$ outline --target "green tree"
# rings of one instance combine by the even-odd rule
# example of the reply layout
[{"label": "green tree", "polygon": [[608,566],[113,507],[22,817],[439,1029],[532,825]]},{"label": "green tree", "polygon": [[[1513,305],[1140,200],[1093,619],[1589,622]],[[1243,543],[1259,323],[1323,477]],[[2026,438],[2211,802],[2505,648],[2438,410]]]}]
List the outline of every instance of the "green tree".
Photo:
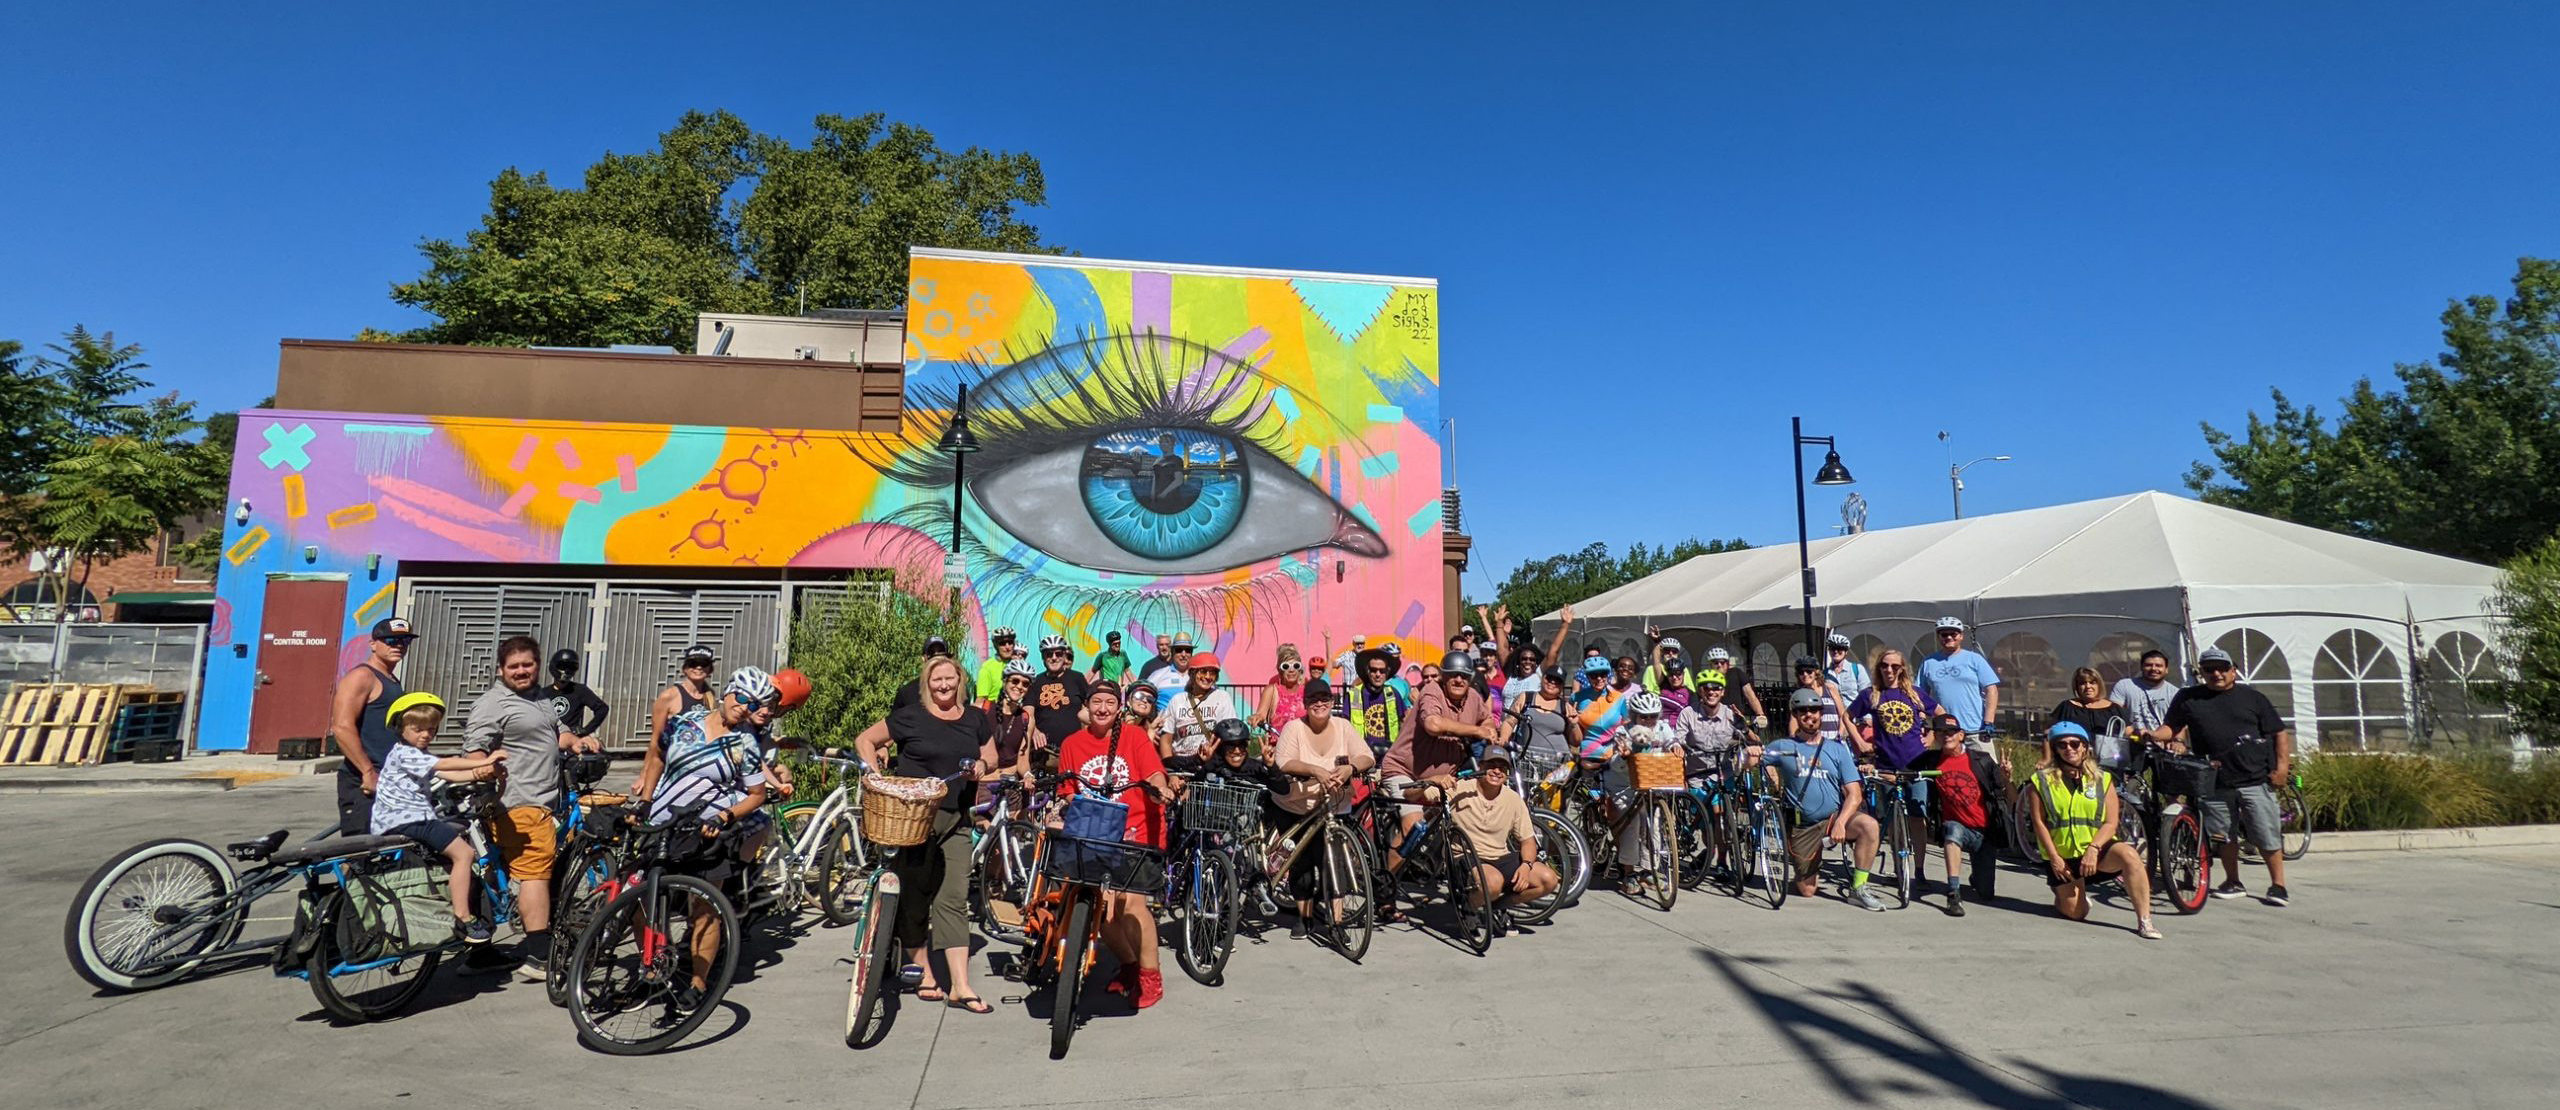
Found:
[{"label": "green tree", "polygon": [[43,461],[49,456],[50,426],[61,408],[54,394],[54,383],[35,360],[25,357],[22,343],[0,339],[0,420],[5,420],[5,442],[0,445],[0,498],[12,502],[31,493],[42,472]]},{"label": "green tree", "polygon": [[938,601],[922,599],[894,586],[888,592],[886,606],[876,610],[860,600],[839,611],[813,605],[795,620],[791,635],[791,664],[809,677],[813,688],[810,699],[792,713],[784,729],[816,746],[850,747],[854,736],[886,717],[896,689],[920,675],[920,649],[927,637],[939,635],[955,646],[964,642],[964,629]]},{"label": "green tree", "polygon": [[2333,422],[2275,392],[2272,419],[2251,412],[2239,435],[2203,425],[2214,461],[2193,466],[2187,484],[2208,502],[2468,559],[2500,563],[2528,550],[2560,528],[2560,260],[2520,259],[2508,300],[2476,295],[2453,303],[2441,314],[2445,349],[2432,363],[2398,365],[2398,390],[2378,389],[2370,378],[2357,381]]},{"label": "green tree", "polygon": [[2494,602],[2503,620],[2493,657],[2503,678],[2496,693],[2509,707],[2513,724],[2541,745],[2560,737],[2560,536],[2555,536],[2507,563]]},{"label": "green tree", "polygon": [[1632,544],[1623,556],[1613,556],[1605,543],[1594,542],[1579,550],[1524,562],[1496,588],[1494,603],[1507,607],[1515,620],[1523,623],[1670,567],[1695,556],[1748,549],[1749,545],[1740,539],[1702,541],[1691,538],[1666,547],[1650,547],[1642,543]]},{"label": "green tree", "polygon": [[[1046,203],[1039,162],[1028,154],[943,150],[929,132],[876,115],[820,117],[808,148],[753,131],[731,112],[687,112],[648,152],[605,155],[585,171],[580,188],[555,187],[544,173],[506,169],[491,183],[490,209],[461,242],[432,237],[419,245],[428,267],[417,279],[393,285],[393,300],[430,312],[438,321],[397,337],[408,341],[506,345],[659,344],[690,350],[697,312],[796,312],[801,306],[895,307],[905,302],[907,247],[917,245],[1033,252],[1050,250],[1016,212]],[[390,338],[369,328],[363,338]]]},{"label": "green tree", "polygon": [[[201,442],[208,455],[208,464],[218,467],[219,478],[217,483],[215,507],[219,508],[223,497],[227,496],[230,467],[235,451],[239,412],[217,412],[205,419]],[[218,518],[210,526],[172,548],[171,557],[178,564],[210,575],[216,571],[223,546],[223,533]],[[271,395],[250,406],[254,409],[272,409],[276,399]]]}]

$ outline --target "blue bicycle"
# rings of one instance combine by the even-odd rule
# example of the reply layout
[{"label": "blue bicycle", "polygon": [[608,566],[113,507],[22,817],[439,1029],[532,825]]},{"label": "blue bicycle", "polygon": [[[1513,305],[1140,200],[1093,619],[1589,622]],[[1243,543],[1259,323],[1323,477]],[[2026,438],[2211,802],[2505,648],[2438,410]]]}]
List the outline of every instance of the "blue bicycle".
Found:
[{"label": "blue bicycle", "polygon": [[[274,966],[279,977],[305,978],[323,1009],[337,1019],[361,1024],[400,1014],[417,1000],[445,951],[461,946],[445,886],[446,866],[442,857],[409,838],[390,834],[334,838],[297,850],[295,864],[304,878],[294,929],[278,951]],[[479,915],[502,927],[519,924],[516,884],[498,858],[490,828],[499,810],[495,783],[438,783],[432,795],[439,819],[462,821],[475,850],[473,902]]]}]

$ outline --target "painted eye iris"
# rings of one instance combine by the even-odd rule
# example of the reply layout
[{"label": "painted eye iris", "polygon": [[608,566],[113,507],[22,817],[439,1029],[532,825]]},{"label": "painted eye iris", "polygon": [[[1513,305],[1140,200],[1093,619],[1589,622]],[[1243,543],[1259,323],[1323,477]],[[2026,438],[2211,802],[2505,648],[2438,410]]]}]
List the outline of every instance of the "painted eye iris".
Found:
[{"label": "painted eye iris", "polygon": [[1225,436],[1197,430],[1144,428],[1116,432],[1101,438],[1086,450],[1079,482],[1085,507],[1106,538],[1132,554],[1159,560],[1187,558],[1205,552],[1234,532],[1242,520],[1250,485],[1236,442]]}]

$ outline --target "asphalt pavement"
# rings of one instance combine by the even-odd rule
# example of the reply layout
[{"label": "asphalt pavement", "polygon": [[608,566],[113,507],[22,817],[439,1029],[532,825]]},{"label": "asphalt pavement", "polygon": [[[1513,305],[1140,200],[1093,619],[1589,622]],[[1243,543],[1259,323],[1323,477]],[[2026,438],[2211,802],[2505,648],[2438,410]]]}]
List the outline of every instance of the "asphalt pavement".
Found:
[{"label": "asphalt pavement", "polygon": [[[79,883],[110,854],[149,836],[192,836],[215,844],[328,820],[327,776],[250,783],[222,793],[0,795],[0,925],[18,939],[0,975],[0,1091],[18,1107],[547,1107],[790,1105],[959,1108],[1110,1104],[1213,1108],[1294,1107],[1980,1106],[2006,1108],[2543,1107],[2560,1080],[2560,847],[2315,854],[2294,866],[2291,907],[2215,900],[2197,917],[2160,916],[2166,942],[2140,942],[2120,902],[2078,925],[2051,916],[2035,875],[2007,870],[1998,900],[1953,920],[1936,901],[1876,914],[1824,897],[1767,907],[1689,891],[1668,914],[1597,891],[1546,929],[1505,938],[1483,959],[1410,926],[1385,930],[1359,966],[1279,932],[1241,949],[1220,989],[1191,984],[1167,957],[1168,997],[1144,1014],[1112,1008],[1090,1020],[1065,1061],[1047,1060],[1046,998],[1003,1002],[987,1017],[909,1001],[877,1048],[845,1049],[842,933],[761,934],[727,1003],[683,1049],[631,1060],[587,1051],[539,988],[441,972],[415,1013],[367,1027],[333,1025],[300,980],[274,978],[261,962],[138,995],[99,995],[70,971],[61,947],[62,918]],[[991,998],[1021,991],[984,971],[977,976]]]}]

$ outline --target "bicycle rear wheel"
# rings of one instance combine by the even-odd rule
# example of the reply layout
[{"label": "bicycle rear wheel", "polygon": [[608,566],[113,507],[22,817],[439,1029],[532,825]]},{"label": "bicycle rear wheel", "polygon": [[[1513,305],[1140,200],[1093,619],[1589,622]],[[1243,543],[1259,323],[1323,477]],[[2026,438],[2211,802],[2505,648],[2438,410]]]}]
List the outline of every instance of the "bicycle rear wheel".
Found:
[{"label": "bicycle rear wheel", "polygon": [[1682,883],[1693,889],[1704,887],[1715,856],[1712,812],[1697,792],[1686,790],[1673,797]]},{"label": "bicycle rear wheel", "polygon": [[1094,899],[1084,888],[1070,886],[1064,894],[1071,904],[1061,942],[1059,964],[1051,1016],[1050,1059],[1061,1059],[1067,1054],[1076,1026],[1079,998],[1083,985],[1084,964],[1093,926]]},{"label": "bicycle rear wheel", "polygon": [[85,882],[65,919],[64,946],[74,970],[91,985],[109,991],[145,990],[170,983],[194,971],[204,956],[230,945],[242,931],[248,906],[225,906],[237,893],[239,883],[226,857],[212,847],[192,840],[170,839],[135,845],[99,867]]},{"label": "bicycle rear wheel", "polygon": [[[582,1043],[614,1055],[643,1055],[671,1047],[698,1027],[719,1004],[734,974],[739,949],[737,915],[725,897],[709,883],[689,875],[664,875],[633,885],[607,903],[579,937],[572,967],[571,1015]],[[698,971],[703,981],[698,989],[691,980]]]},{"label": "bicycle rear wheel", "polygon": [[1716,820],[1716,835],[1722,867],[1721,876],[1726,895],[1739,899],[1746,894],[1751,878],[1750,862],[1752,838],[1747,798],[1728,796]]},{"label": "bicycle rear wheel", "polygon": [[386,942],[369,931],[360,920],[350,897],[342,891],[331,896],[325,918],[315,926],[321,931],[304,968],[315,996],[326,1012],[344,1022],[359,1023],[378,1021],[406,1010],[421,995],[440,958],[436,951],[394,956],[376,955]]},{"label": "bicycle rear wheel", "polygon": [[1898,801],[1886,808],[1887,827],[1882,830],[1884,843],[1878,864],[1891,871],[1891,888],[1895,891],[1899,907],[1908,908],[1914,889],[1913,850],[1905,805]]},{"label": "bicycle rear wheel", "polygon": [[1530,813],[1540,859],[1556,870],[1561,881],[1558,889],[1541,898],[1510,907],[1508,912],[1514,925],[1539,926],[1551,922],[1558,911],[1570,901],[1569,893],[1588,878],[1586,854],[1572,826],[1549,811],[1533,808]]},{"label": "bicycle rear wheel", "polygon": [[1753,864],[1764,896],[1773,910],[1782,907],[1790,888],[1793,862],[1789,854],[1788,835],[1782,807],[1773,799],[1764,799],[1756,804],[1752,837]]},{"label": "bicycle rear wheel", "polygon": [[2036,834],[2033,808],[2041,805],[2032,782],[2021,781],[2015,788],[2008,809],[2010,841],[2019,855],[2032,867],[2041,868],[2045,862],[2041,846]]},{"label": "bicycle rear wheel", "polygon": [[1232,861],[1222,852],[1195,847],[1177,913],[1176,959],[1188,976],[1205,986],[1221,985],[1223,968],[1232,954],[1241,897],[1234,880]]},{"label": "bicycle rear wheel", "polygon": [[2179,914],[2193,914],[2203,907],[2209,897],[2200,820],[2194,810],[2183,810],[2164,820],[2153,858],[2161,889]]},{"label": "bicycle rear wheel", "polygon": [[894,997],[888,986],[898,958],[895,942],[895,925],[900,895],[894,876],[884,876],[869,885],[869,893],[856,916],[852,949],[854,953],[844,1040],[849,1048],[861,1048],[875,1042],[874,1033],[882,1031]]},{"label": "bicycle rear wheel", "polygon": [[1636,818],[1641,822],[1639,831],[1640,851],[1648,866],[1645,884],[1648,899],[1666,912],[1674,906],[1680,887],[1680,852],[1677,834],[1677,819],[1671,798],[1657,793],[1641,802],[1642,809]]}]

